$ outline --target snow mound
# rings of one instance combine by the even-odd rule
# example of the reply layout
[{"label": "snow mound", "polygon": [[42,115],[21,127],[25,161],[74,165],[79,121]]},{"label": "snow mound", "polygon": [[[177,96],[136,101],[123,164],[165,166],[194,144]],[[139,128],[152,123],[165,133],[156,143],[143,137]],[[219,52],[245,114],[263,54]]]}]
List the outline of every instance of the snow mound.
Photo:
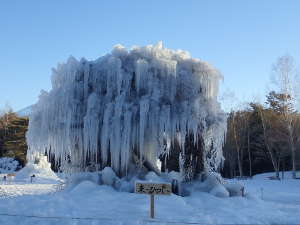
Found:
[{"label": "snow mound", "polygon": [[10,173],[14,172],[18,169],[19,169],[20,166],[18,161],[12,158],[8,157],[3,157],[1,158],[0,159],[0,173]]},{"label": "snow mound", "polygon": [[18,172],[16,174],[15,180],[30,182],[32,176],[34,175],[33,182],[42,182],[42,183],[46,182],[46,183],[55,181],[58,182],[62,180],[53,172],[51,168],[51,164],[47,161],[47,156],[39,155],[41,154],[36,154],[34,159],[33,161],[29,161],[24,168],[23,168]]},{"label": "snow mound", "polygon": [[[275,177],[275,172],[266,172],[268,173],[263,173],[254,175],[252,178],[252,179],[259,180],[265,179],[269,179],[273,177]],[[284,171],[284,179],[293,179],[292,175],[292,171]],[[299,175],[300,173],[300,171],[296,171],[296,174]],[[282,172],[280,172],[280,176],[282,179]]]},{"label": "snow mound", "polygon": [[63,178],[65,179],[65,183],[66,183],[73,187],[73,186],[77,185],[82,182],[84,181],[88,181],[92,182],[96,184],[99,184],[99,174],[95,172],[76,172],[78,173],[66,174]]},{"label": "snow mound", "polygon": [[223,185],[225,181],[223,179],[220,174],[214,173],[202,173],[200,176],[200,180],[197,182],[196,180],[194,187],[195,185],[195,188],[201,191],[209,192],[216,187],[220,185]]},{"label": "snow mound", "polygon": [[90,193],[96,190],[97,189],[99,189],[99,185],[95,184],[94,182],[88,181],[82,181],[82,182],[75,186],[70,192],[70,193],[75,194],[79,194]]},{"label": "snow mound", "polygon": [[224,187],[228,190],[230,196],[244,196],[245,192],[244,194],[244,186],[242,184],[236,183],[226,183],[225,185],[224,183]]},{"label": "snow mound", "polygon": [[240,196],[244,196],[244,186],[236,182],[234,183],[229,183],[222,178],[220,174],[216,173],[202,173],[200,176],[199,180],[195,181],[190,187],[185,186],[187,190],[187,192],[192,192],[196,191],[205,192],[209,193],[217,197],[227,197]]},{"label": "snow mound", "polygon": [[224,186],[220,185],[216,185],[216,186],[212,188],[212,189],[209,193],[217,197],[229,197],[229,193]]},{"label": "snow mound", "polygon": [[159,176],[153,172],[151,171],[152,172],[148,172],[145,177],[145,181],[146,180],[150,182],[163,182],[163,178]]},{"label": "snow mound", "polygon": [[107,185],[111,185],[111,186],[115,184],[115,183],[118,179],[118,178],[115,173],[112,169],[111,167],[105,167],[100,173],[101,179],[101,183]]},{"label": "snow mound", "polygon": [[68,185],[68,189],[73,191],[78,189],[78,185],[82,186],[87,186],[93,184],[92,187],[101,186],[109,186],[116,191],[121,192],[134,192],[136,182],[164,183],[168,183],[172,184],[172,189],[174,193],[183,196],[188,196],[196,192],[204,192],[208,193],[217,197],[221,197],[244,196],[244,186],[240,184],[235,182],[229,183],[224,180],[218,173],[202,173],[200,177],[195,181],[190,183],[182,182],[180,175],[180,173],[173,171],[169,173],[163,173],[159,176],[153,172],[149,172],[143,175],[137,176],[130,176],[119,178],[115,173],[111,167],[105,167],[102,171],[96,172],[86,172],[74,173],[70,174]]}]

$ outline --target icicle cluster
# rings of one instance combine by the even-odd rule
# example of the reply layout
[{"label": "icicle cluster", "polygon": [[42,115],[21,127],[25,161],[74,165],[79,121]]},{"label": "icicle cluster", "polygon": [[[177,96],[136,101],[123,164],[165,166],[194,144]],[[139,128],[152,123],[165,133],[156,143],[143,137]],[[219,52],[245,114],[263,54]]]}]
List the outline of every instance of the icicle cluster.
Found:
[{"label": "icicle cluster", "polygon": [[153,46],[135,47],[129,51],[120,45],[115,46],[111,53],[92,61],[82,59],[78,61],[71,56],[66,64],[62,64],[52,71],[52,90],[48,93],[43,91],[37,104],[33,107],[27,137],[29,148],[28,155],[36,152],[52,154],[62,167],[71,163],[73,167],[84,168],[87,162],[95,162],[102,168],[109,164],[118,174],[126,174],[128,166],[132,161],[132,153],[156,167],[158,157],[162,154],[168,154],[175,141],[179,143],[181,151],[184,152],[186,134],[193,134],[195,142],[200,135],[203,139],[205,144],[204,161],[205,170],[216,170],[223,160],[222,147],[226,125],[226,120],[217,100],[218,84],[221,77],[218,71],[207,63],[190,57],[188,53],[179,50],[175,51],[165,48],[159,43]]}]

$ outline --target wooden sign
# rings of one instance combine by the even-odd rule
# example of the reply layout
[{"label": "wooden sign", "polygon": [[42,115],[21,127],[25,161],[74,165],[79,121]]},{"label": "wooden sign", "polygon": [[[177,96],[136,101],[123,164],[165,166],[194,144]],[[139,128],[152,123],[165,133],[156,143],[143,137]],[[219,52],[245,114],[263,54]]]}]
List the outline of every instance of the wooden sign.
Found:
[{"label": "wooden sign", "polygon": [[144,182],[138,183],[137,181],[135,188],[135,192],[141,194],[151,194],[155,195],[157,194],[168,195],[172,193],[172,189],[171,184],[167,183],[142,183]]},{"label": "wooden sign", "polygon": [[149,194],[150,196],[150,217],[153,218],[154,218],[154,195],[158,194],[161,195],[170,195],[172,192],[172,188],[171,184],[167,183],[152,183],[140,182],[136,182],[135,187],[135,193],[142,194]]}]

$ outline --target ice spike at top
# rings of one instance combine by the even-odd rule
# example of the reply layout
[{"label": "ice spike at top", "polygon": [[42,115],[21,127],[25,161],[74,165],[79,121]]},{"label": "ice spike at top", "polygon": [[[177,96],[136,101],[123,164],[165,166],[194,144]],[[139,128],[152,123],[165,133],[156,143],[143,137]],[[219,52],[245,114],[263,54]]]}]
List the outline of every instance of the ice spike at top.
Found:
[{"label": "ice spike at top", "polygon": [[102,169],[109,164],[118,174],[125,175],[129,165],[133,163],[132,154],[136,154],[140,159],[146,160],[155,168],[158,157],[164,154],[170,155],[172,146],[179,145],[180,151],[184,153],[187,134],[193,135],[195,143],[200,136],[204,141],[203,156],[204,170],[216,170],[223,161],[222,148],[226,126],[226,118],[217,101],[218,86],[221,76],[217,70],[207,63],[190,57],[188,53],[180,50],[174,51],[163,47],[161,41],[157,44],[140,47],[134,47],[129,50],[120,45],[116,45],[110,53],[93,61],[83,59],[79,61],[71,56],[65,64],[59,64],[52,74],[52,89],[48,92],[42,91],[38,101],[34,106],[32,111],[27,138],[29,148],[28,155],[29,159],[36,152],[53,154],[56,161],[63,167],[70,164],[80,170],[92,162],[97,163]]}]

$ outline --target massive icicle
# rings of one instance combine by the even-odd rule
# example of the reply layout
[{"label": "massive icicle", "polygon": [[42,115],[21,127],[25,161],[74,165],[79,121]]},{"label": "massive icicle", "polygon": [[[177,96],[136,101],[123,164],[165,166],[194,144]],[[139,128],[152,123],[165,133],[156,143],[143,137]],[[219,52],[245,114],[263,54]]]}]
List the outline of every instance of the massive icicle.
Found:
[{"label": "massive icicle", "polygon": [[133,162],[134,153],[141,161],[145,160],[155,168],[158,158],[165,156],[164,161],[172,154],[172,149],[179,149],[180,155],[176,156],[178,160],[186,154],[186,140],[193,140],[195,146],[202,139],[202,155],[203,169],[208,171],[217,170],[223,160],[222,151],[223,139],[226,127],[226,119],[217,101],[218,87],[220,76],[217,70],[205,62],[190,57],[188,53],[164,48],[159,43],[153,46],[135,47],[129,51],[119,45],[115,46],[112,52],[94,61],[88,61],[84,59],[78,61],[72,57],[64,64],[58,65],[57,69],[53,69],[52,80],[52,90],[48,93],[43,91],[31,114],[27,139],[29,147],[28,158],[35,152],[51,154],[62,168],[71,167],[81,170],[92,163],[97,164],[99,169],[109,165],[120,175],[126,174],[128,165]]}]

